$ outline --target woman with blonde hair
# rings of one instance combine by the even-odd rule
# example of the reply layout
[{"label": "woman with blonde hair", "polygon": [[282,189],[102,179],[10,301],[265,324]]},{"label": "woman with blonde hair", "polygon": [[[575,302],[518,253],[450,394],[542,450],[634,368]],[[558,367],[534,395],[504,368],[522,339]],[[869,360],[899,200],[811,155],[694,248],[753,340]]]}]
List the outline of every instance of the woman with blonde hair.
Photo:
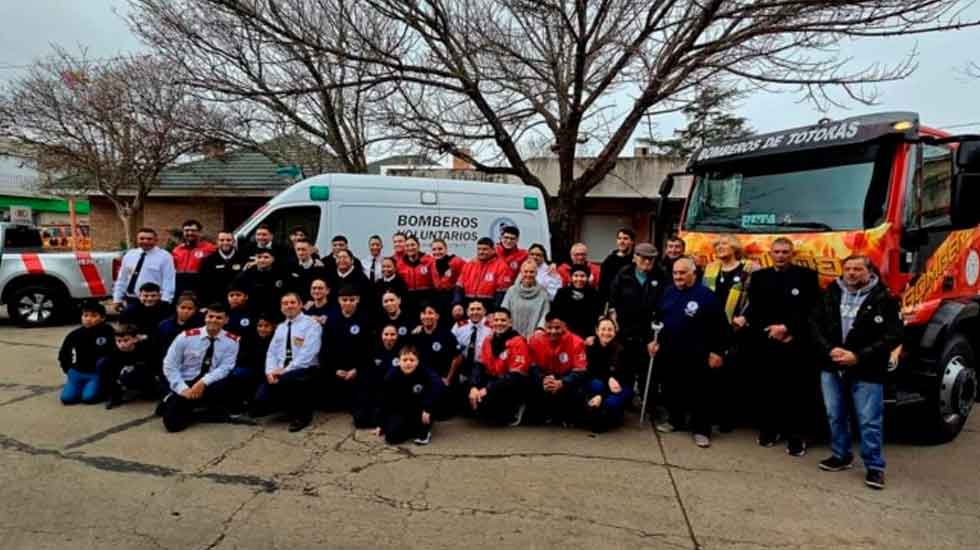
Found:
[{"label": "woman with blonde hair", "polygon": [[528,259],[520,267],[518,280],[507,291],[501,303],[501,307],[510,310],[512,319],[512,329],[528,340],[536,330],[544,330],[545,318],[550,310],[550,300],[546,289],[537,282],[538,265],[535,261]]}]

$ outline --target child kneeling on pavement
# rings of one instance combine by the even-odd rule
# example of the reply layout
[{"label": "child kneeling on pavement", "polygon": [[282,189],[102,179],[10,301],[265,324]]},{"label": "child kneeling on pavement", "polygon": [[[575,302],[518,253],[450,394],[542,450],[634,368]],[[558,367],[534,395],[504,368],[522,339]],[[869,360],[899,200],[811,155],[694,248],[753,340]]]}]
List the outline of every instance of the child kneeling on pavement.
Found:
[{"label": "child kneeling on pavement", "polygon": [[98,367],[100,360],[115,351],[113,328],[105,323],[106,313],[104,306],[94,301],[83,305],[81,309],[81,326],[71,332],[65,337],[58,356],[59,363],[66,376],[66,382],[60,397],[62,403],[68,405],[82,402],[88,404],[96,403],[101,399],[102,385],[99,378]]},{"label": "child kneeling on pavement", "polygon": [[413,439],[415,444],[424,445],[430,444],[432,432],[433,411],[443,389],[442,381],[436,372],[420,363],[418,350],[413,345],[406,345],[400,349],[398,368],[389,370],[384,380],[382,415],[382,422],[378,430],[379,435],[383,435],[388,444],[398,444]]}]

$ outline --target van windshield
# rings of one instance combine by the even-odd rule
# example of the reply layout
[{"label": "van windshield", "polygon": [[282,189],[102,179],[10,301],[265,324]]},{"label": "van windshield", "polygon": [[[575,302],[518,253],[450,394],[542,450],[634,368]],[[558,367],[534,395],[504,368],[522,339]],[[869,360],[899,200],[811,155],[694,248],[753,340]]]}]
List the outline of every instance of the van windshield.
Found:
[{"label": "van windshield", "polygon": [[726,231],[740,233],[764,233],[853,230],[874,227],[884,221],[890,173],[896,144],[880,141],[756,158],[703,167],[695,173],[695,187],[688,204],[684,228],[690,231]]}]

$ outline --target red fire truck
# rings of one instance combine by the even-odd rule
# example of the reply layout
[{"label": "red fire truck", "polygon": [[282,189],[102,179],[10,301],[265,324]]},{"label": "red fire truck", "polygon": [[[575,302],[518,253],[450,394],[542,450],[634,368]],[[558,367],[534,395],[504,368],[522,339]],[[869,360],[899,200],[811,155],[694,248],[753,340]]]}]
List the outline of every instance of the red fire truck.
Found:
[{"label": "red fire truck", "polygon": [[[891,405],[921,407],[915,417],[933,440],[951,440],[961,431],[977,396],[977,353],[980,336],[980,135],[955,136],[920,125],[916,113],[889,112],[835,121],[824,120],[817,124],[703,147],[692,158],[687,171],[694,181],[681,222],[681,232],[689,251],[701,264],[713,259],[713,242],[722,234],[734,234],[742,243],[743,253],[765,266],[772,263],[766,253],[773,239],[784,235],[796,243],[796,262],[816,270],[825,286],[841,274],[841,260],[851,254],[865,254],[874,260],[883,281],[902,301],[907,334],[890,374],[886,398]],[[674,174],[661,187],[662,198],[670,192]]]}]

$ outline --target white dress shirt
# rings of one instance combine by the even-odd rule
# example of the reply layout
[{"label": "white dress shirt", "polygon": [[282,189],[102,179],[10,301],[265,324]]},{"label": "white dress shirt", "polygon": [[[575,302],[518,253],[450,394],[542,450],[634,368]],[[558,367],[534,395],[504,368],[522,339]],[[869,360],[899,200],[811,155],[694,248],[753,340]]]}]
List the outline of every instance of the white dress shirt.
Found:
[{"label": "white dress shirt", "polygon": [[[459,349],[464,358],[468,357],[468,348],[472,335],[474,325],[471,320],[464,324],[453,326],[452,331],[459,345]],[[492,332],[491,328],[484,321],[475,325],[477,333],[474,352],[474,359],[478,361],[480,352],[484,341]]]},{"label": "white dress shirt", "polygon": [[286,357],[286,343],[287,330],[290,334],[291,340],[288,344],[292,352],[292,360],[285,368],[286,372],[318,366],[322,335],[322,327],[315,319],[301,313],[292,320],[286,320],[278,325],[268,349],[266,360],[266,374],[277,368],[283,368]]},{"label": "white dress shirt", "polygon": [[144,250],[140,248],[131,249],[124,255],[118,275],[113,287],[113,302],[122,302],[125,297],[138,298],[139,289],[144,283],[151,282],[158,284],[161,288],[161,299],[171,304],[174,298],[176,276],[174,262],[170,253],[158,247],[154,247],[147,253],[136,282],[133,295],[127,295],[127,287]]},{"label": "white dress shirt", "polygon": [[[381,280],[381,264],[383,259],[379,253],[377,256],[367,256],[361,264],[364,268],[364,276],[368,278],[368,281],[375,283]],[[371,276],[371,262],[374,262],[374,277]]]},{"label": "white dress shirt", "polygon": [[[196,379],[200,374],[209,343],[209,336],[205,328],[197,328],[181,332],[170,346],[164,360],[163,371],[171,390],[178,394],[189,388],[187,381]],[[226,377],[235,368],[239,347],[239,337],[221,330],[215,338],[214,349],[210,369],[202,378],[206,386]]]}]

